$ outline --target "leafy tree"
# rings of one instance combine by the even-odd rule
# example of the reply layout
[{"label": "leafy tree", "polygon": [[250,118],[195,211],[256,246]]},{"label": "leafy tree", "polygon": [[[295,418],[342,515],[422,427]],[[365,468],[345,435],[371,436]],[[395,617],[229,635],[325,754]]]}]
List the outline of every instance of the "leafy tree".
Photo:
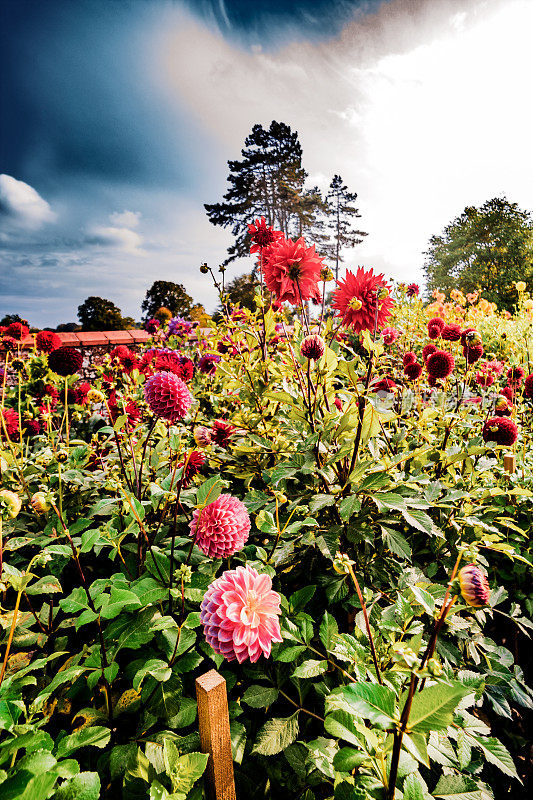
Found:
[{"label": "leafy tree", "polygon": [[254,311],[256,307],[254,300],[255,290],[257,283],[254,279],[253,274],[249,273],[235,277],[227,286],[225,292],[231,305],[240,304],[241,307]]},{"label": "leafy tree", "polygon": [[96,296],[89,296],[78,308],[78,318],[80,322],[82,330],[88,331],[109,330],[123,330],[134,327],[135,323],[134,319],[130,317],[122,317],[121,311],[112,301]]},{"label": "leafy tree", "polygon": [[56,328],[56,332],[73,332],[81,330],[81,326],[73,321],[68,323],[64,323],[58,324]]},{"label": "leafy tree", "polygon": [[178,316],[189,317],[194,306],[193,299],[186,291],[183,285],[168,281],[158,280],[153,283],[151,287],[147,290],[146,295],[141,307],[144,315],[144,319],[151,319],[161,307],[167,308],[171,311],[173,316],[180,315]]},{"label": "leafy tree", "polygon": [[512,283],[521,280],[525,281],[529,290],[533,290],[533,220],[530,212],[520,209],[516,203],[510,203],[506,197],[490,199],[480,207],[466,207],[462,213],[446,227],[440,236],[433,236],[430,240],[424,267],[428,294],[436,288],[447,292],[456,287],[464,292],[479,291],[485,299],[510,309],[516,301],[516,292]]},{"label": "leafy tree", "polygon": [[362,242],[363,238],[367,233],[353,228],[354,220],[362,217],[354,205],[358,194],[349,192],[340,175],[333,175],[326,198],[328,222],[327,226],[331,232],[331,243],[327,249],[327,254],[335,260],[335,279],[338,280],[339,274],[339,265],[343,260],[340,250],[345,247],[351,247]]},{"label": "leafy tree", "polygon": [[307,190],[303,186],[308,175],[302,166],[302,149],[297,133],[284,123],[272,121],[268,130],[259,124],[254,125],[251,134],[246,138],[241,160],[228,160],[229,171],[228,180],[230,187],[224,196],[224,202],[204,205],[207,215],[213,225],[231,229],[235,241],[228,249],[228,257],[225,264],[248,254],[249,247],[248,224],[257,217],[264,216],[268,224],[283,232],[285,236],[298,237],[305,234],[316,223],[323,201],[317,189]]},{"label": "leafy tree", "polygon": [[13,323],[19,322],[29,327],[28,321],[17,314],[6,314],[0,321],[0,326],[8,326]]}]

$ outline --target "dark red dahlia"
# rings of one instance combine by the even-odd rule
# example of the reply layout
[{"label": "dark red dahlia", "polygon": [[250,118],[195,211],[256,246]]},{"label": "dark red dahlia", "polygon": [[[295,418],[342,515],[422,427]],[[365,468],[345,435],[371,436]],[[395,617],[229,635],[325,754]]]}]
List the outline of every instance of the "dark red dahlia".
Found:
[{"label": "dark red dahlia", "polygon": [[310,360],[317,360],[321,358],[325,351],[325,343],[322,337],[316,334],[312,334],[303,339],[300,350],[302,356]]},{"label": "dark red dahlia", "polygon": [[525,398],[529,399],[533,399],[533,374],[529,374],[525,380],[523,394]]},{"label": "dark red dahlia", "polygon": [[12,351],[16,350],[19,346],[20,342],[14,338],[9,336],[3,336],[0,342],[3,347],[6,351]]},{"label": "dark red dahlia", "polygon": [[235,432],[236,428],[229,423],[223,420],[216,420],[213,424],[211,431],[211,437],[212,441],[222,447],[228,447]]},{"label": "dark red dahlia", "polygon": [[120,360],[122,366],[124,370],[127,374],[131,374],[134,369],[138,368],[139,362],[137,356],[133,352],[129,351],[126,355],[122,356]]},{"label": "dark red dahlia", "polygon": [[190,380],[194,374],[194,363],[188,357],[180,355],[175,351],[162,351],[155,354],[154,369],[157,371],[164,371],[171,372],[184,381]]},{"label": "dark red dahlia", "polygon": [[389,287],[385,282],[383,274],[375,275],[372,269],[366,270],[360,266],[355,274],[348,269],[344,280],[340,280],[334,293],[332,305],[338,314],[342,317],[344,324],[352,327],[357,334],[365,330],[373,331],[376,321],[376,305],[377,307],[377,330],[381,330],[392,311],[394,302],[389,292]]},{"label": "dark red dahlia", "polygon": [[149,333],[153,335],[157,332],[160,326],[160,322],[157,318],[152,318],[146,322],[145,326],[145,330]]},{"label": "dark red dahlia", "polygon": [[27,435],[32,436],[38,435],[41,431],[41,425],[38,419],[27,419],[23,421],[23,427],[24,431]]},{"label": "dark red dahlia", "polygon": [[205,462],[206,458],[204,454],[198,451],[193,451],[189,454],[188,458],[178,464],[178,467],[185,467],[182,478],[182,484],[186,487],[192,478],[198,474]]},{"label": "dark red dahlia", "polygon": [[127,415],[129,425],[134,426],[138,423],[141,418],[141,411],[137,405],[132,399],[118,399],[115,391],[113,390],[110,394],[107,404],[112,422],[115,423],[119,417],[125,414]]},{"label": "dark red dahlia", "polygon": [[405,368],[408,364],[412,363],[416,363],[417,359],[416,354],[411,351],[407,351],[403,356],[403,365]]},{"label": "dark red dahlia", "polygon": [[52,351],[48,356],[48,364],[51,370],[57,374],[65,377],[77,373],[81,367],[83,362],[83,357],[81,352],[72,347],[66,346],[62,346]]},{"label": "dark red dahlia", "polygon": [[452,323],[444,326],[441,332],[441,338],[447,341],[451,341],[451,342],[460,340],[461,336],[461,328],[459,324],[455,323]]},{"label": "dark red dahlia", "polygon": [[49,353],[52,351],[61,347],[61,339],[58,334],[52,331],[44,330],[38,332],[36,336],[36,348],[42,352]]},{"label": "dark red dahlia", "polygon": [[487,420],[483,426],[482,435],[485,442],[496,442],[496,444],[503,446],[511,446],[516,442],[518,431],[516,424],[510,419],[506,417],[495,416]]},{"label": "dark red dahlia", "polygon": [[507,376],[510,382],[520,384],[524,378],[525,372],[523,368],[519,366],[515,366],[510,368],[507,372]]},{"label": "dark red dahlia", "polygon": [[122,358],[128,356],[131,352],[129,348],[125,345],[118,345],[110,351],[110,356],[112,359],[115,358],[122,360]]},{"label": "dark red dahlia", "polygon": [[461,332],[461,344],[465,347],[472,347],[482,345],[482,338],[478,331],[473,328],[467,328]]},{"label": "dark red dahlia", "polygon": [[443,319],[439,317],[436,317],[431,319],[428,323],[428,334],[430,339],[434,340],[440,337],[443,329],[445,327],[445,323]]},{"label": "dark red dahlia", "polygon": [[429,357],[432,353],[436,352],[437,348],[436,346],[430,343],[429,343],[423,348],[422,353],[422,357],[424,361],[425,363]]},{"label": "dark red dahlia", "polygon": [[91,388],[90,384],[86,382],[82,382],[73,386],[68,389],[67,398],[68,402],[73,404],[82,405],[86,403],[87,399],[87,395]]},{"label": "dark red dahlia", "polygon": [[405,365],[404,372],[410,380],[417,380],[420,376],[422,372],[423,366],[417,362],[412,362]]},{"label": "dark red dahlia", "polygon": [[511,386],[506,386],[500,390],[500,394],[504,396],[508,400],[511,402],[514,402],[515,396],[515,392]]},{"label": "dark red dahlia", "polygon": [[441,388],[438,378],[430,374],[428,377],[428,385],[431,387]]},{"label": "dark red dahlia", "polygon": [[376,392],[382,391],[390,393],[394,392],[396,390],[397,386],[396,382],[391,378],[385,375],[385,377],[376,382],[373,386],[373,390]]},{"label": "dark red dahlia", "polygon": [[29,334],[29,330],[28,326],[20,322],[13,322],[8,326],[6,331],[6,335],[20,341],[24,338]]},{"label": "dark red dahlia", "polygon": [[429,356],[426,364],[429,375],[437,379],[442,379],[447,377],[453,370],[455,365],[455,361],[452,355],[445,351],[437,350]]},{"label": "dark red dahlia", "polygon": [[253,224],[248,224],[248,232],[251,238],[252,242],[250,249],[250,254],[257,252],[271,245],[276,241],[283,237],[283,233],[274,229],[272,226],[267,226],[264,216],[260,219],[256,219]]},{"label": "dark red dahlia", "polygon": [[463,347],[463,354],[466,359],[468,364],[474,363],[482,357],[484,350],[482,345],[478,345],[474,346],[467,346]]},{"label": "dark red dahlia", "polygon": [[3,417],[3,425],[0,421],[0,437],[5,439],[5,433],[10,439],[19,434],[19,417],[17,412],[10,408],[6,407],[0,411]]},{"label": "dark red dahlia", "polygon": [[199,371],[204,374],[210,375],[214,375],[216,372],[216,366],[221,360],[219,355],[211,354],[205,354],[199,359],[198,366]]},{"label": "dark red dahlia", "polygon": [[418,284],[414,283],[412,283],[407,286],[406,295],[410,298],[414,296],[418,296],[420,292],[420,288]]}]

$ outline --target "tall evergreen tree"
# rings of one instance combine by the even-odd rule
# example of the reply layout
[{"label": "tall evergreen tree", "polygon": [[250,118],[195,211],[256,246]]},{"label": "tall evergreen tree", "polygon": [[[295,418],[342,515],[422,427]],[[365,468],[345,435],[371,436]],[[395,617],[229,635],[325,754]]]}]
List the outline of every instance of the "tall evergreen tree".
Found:
[{"label": "tall evergreen tree", "polygon": [[308,175],[302,166],[302,150],[297,133],[284,123],[272,121],[268,130],[259,124],[254,125],[251,134],[246,138],[241,160],[228,160],[229,171],[228,180],[230,187],[224,196],[223,202],[205,205],[207,215],[213,225],[230,228],[235,240],[229,248],[225,264],[248,254],[249,240],[247,225],[258,217],[264,216],[268,225],[282,231],[285,236],[298,237],[310,230],[316,222],[323,201],[318,190],[304,190],[304,183]]},{"label": "tall evergreen tree", "polygon": [[331,233],[330,243],[327,247],[327,253],[335,262],[335,280],[339,279],[339,265],[343,260],[341,249],[345,247],[352,247],[357,244],[361,243],[366,233],[354,228],[354,220],[362,216],[354,205],[358,194],[349,192],[340,175],[334,175],[329,187],[326,197],[326,214],[328,219],[327,226]]}]

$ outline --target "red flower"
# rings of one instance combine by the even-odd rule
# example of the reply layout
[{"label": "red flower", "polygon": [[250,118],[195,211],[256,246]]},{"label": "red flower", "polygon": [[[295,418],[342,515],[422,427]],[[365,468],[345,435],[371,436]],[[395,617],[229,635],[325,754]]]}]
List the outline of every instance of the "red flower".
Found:
[{"label": "red flower", "polygon": [[275,295],[280,302],[286,301],[297,306],[303,301],[313,299],[320,303],[321,299],[318,283],[323,265],[323,259],[316,255],[314,246],[306,247],[303,238],[299,238],[295,243],[290,239],[281,238],[270,246],[264,254],[264,263],[263,268],[266,286],[271,293]]},{"label": "red flower", "polygon": [[198,451],[192,451],[186,459],[178,464],[178,468],[185,466],[182,477],[182,484],[186,487],[192,478],[198,474],[206,459],[204,454]]},{"label": "red flower", "polygon": [[525,373],[523,367],[517,366],[519,367],[512,367],[508,370],[507,375],[509,381],[520,384],[524,377]]},{"label": "red flower", "polygon": [[435,317],[428,321],[428,334],[430,339],[435,339],[439,338],[445,325],[445,323],[443,319],[439,317]]},{"label": "red flower", "polygon": [[192,404],[193,398],[185,383],[173,373],[167,372],[160,372],[149,378],[144,387],[144,395],[147,403],[154,415],[173,423],[183,418]]},{"label": "red flower", "polygon": [[387,327],[381,331],[385,345],[389,346],[393,344],[398,338],[400,334],[398,330],[392,327]]},{"label": "red flower", "polygon": [[453,370],[455,365],[455,361],[452,355],[445,351],[437,350],[429,356],[426,364],[429,375],[437,379],[446,378]]},{"label": "red flower", "polygon": [[6,351],[13,351],[17,349],[19,345],[19,341],[18,341],[12,337],[4,336],[0,341],[0,343]]},{"label": "red flower", "polygon": [[489,373],[478,371],[476,374],[476,382],[479,386],[484,387],[488,387],[494,383],[494,377]]},{"label": "red flower", "polygon": [[507,399],[503,396],[497,396],[494,407],[497,415],[502,417],[505,416],[510,416],[512,411],[512,406],[510,406]]},{"label": "red flower", "polygon": [[36,336],[36,345],[37,349],[43,352],[48,353],[61,347],[61,338],[53,331],[44,330],[38,332]]},{"label": "red flower", "polygon": [[429,357],[432,353],[436,352],[437,349],[435,345],[429,343],[423,348],[422,352],[422,356],[424,361],[426,362]]},{"label": "red flower", "polygon": [[257,252],[264,248],[268,247],[283,237],[283,233],[280,231],[274,230],[272,226],[267,226],[264,216],[260,220],[257,218],[253,224],[248,224],[248,232],[252,240],[252,244],[250,248],[250,254]]},{"label": "red flower", "polygon": [[407,351],[403,356],[403,365],[405,368],[408,364],[412,363],[416,363],[417,359],[416,354],[411,351]]},{"label": "red flower", "polygon": [[83,362],[83,358],[82,353],[74,348],[67,346],[62,346],[49,353],[48,358],[48,365],[50,369],[59,375],[66,377],[73,374],[77,373],[81,367]]},{"label": "red flower", "polygon": [[[338,282],[337,288],[333,296],[333,307],[342,317],[345,324],[353,327],[356,333],[366,330],[374,330],[376,315],[376,302],[378,303],[377,324],[377,330],[381,329],[391,313],[394,302],[388,293],[389,286],[385,283],[383,274],[375,275],[372,269],[366,271],[360,266],[355,274],[348,270],[345,279]],[[377,297],[382,289],[387,290],[387,294],[384,298]]]},{"label": "red flower", "polygon": [[482,345],[478,345],[474,346],[467,346],[463,347],[463,354],[466,359],[468,364],[475,363],[484,354],[484,350]]},{"label": "red flower", "polygon": [[533,374],[529,374],[525,380],[523,394],[525,398],[529,399],[533,399]]},{"label": "red flower", "polygon": [[221,360],[219,355],[211,354],[205,354],[199,359],[198,366],[199,371],[204,374],[213,375],[216,373],[216,364]]},{"label": "red flower", "polygon": [[441,332],[441,336],[444,340],[453,342],[461,339],[461,328],[459,324],[455,323],[452,323],[444,326]]},{"label": "red flower", "polygon": [[334,403],[338,411],[342,411],[343,405],[341,400],[337,395],[334,400]]},{"label": "red flower", "polygon": [[373,384],[373,391],[377,392],[381,391],[391,393],[395,391],[397,387],[396,382],[391,378],[386,376]]},{"label": "red flower", "polygon": [[38,435],[41,431],[41,425],[38,419],[27,419],[23,421],[23,426],[25,433],[31,436]]},{"label": "red flower", "polygon": [[500,394],[504,396],[505,398],[511,402],[515,402],[514,401],[515,392],[511,386],[506,386],[500,390]]},{"label": "red flower", "polygon": [[490,589],[486,575],[475,565],[471,563],[465,566],[459,571],[458,576],[461,594],[466,603],[473,607],[481,607],[488,604],[490,595]]},{"label": "red flower", "polygon": [[406,295],[410,298],[414,296],[418,296],[420,291],[419,285],[415,283],[412,283],[407,286]]},{"label": "red flower", "polygon": [[176,351],[165,351],[156,353],[154,367],[156,371],[164,371],[171,372],[184,381],[190,380],[194,374],[194,363],[188,357],[179,355]]},{"label": "red flower", "polygon": [[29,330],[28,326],[22,323],[18,322],[13,322],[8,326],[6,331],[6,335],[20,341],[29,334]]},{"label": "red flower", "polygon": [[482,345],[482,338],[478,331],[473,328],[467,328],[461,332],[461,344],[465,347],[470,347]]},{"label": "red flower", "polygon": [[482,436],[485,442],[496,442],[496,444],[504,446],[511,446],[516,442],[518,431],[516,424],[510,419],[506,417],[495,416],[487,420],[483,427]]},{"label": "red flower", "polygon": [[11,439],[19,433],[19,416],[13,409],[6,407],[0,411],[1,415],[2,414],[5,425],[0,422],[0,438],[5,438],[5,433]]},{"label": "red flower", "polygon": [[211,439],[214,443],[226,448],[230,443],[236,428],[223,420],[216,420],[213,424],[211,431]]},{"label": "red flower", "polygon": [[132,352],[129,349],[126,345],[118,345],[110,351],[110,355],[111,359],[116,358],[120,360]]},{"label": "red flower", "polygon": [[160,322],[157,318],[152,318],[145,323],[145,330],[151,334],[155,334],[158,330],[160,326]]},{"label": "red flower", "polygon": [[303,339],[300,350],[302,356],[310,360],[317,360],[321,358],[325,351],[325,343],[322,337],[316,334],[312,334]]},{"label": "red flower", "polygon": [[420,377],[423,368],[422,365],[416,362],[410,362],[405,366],[404,371],[407,377],[411,380],[416,380]]}]

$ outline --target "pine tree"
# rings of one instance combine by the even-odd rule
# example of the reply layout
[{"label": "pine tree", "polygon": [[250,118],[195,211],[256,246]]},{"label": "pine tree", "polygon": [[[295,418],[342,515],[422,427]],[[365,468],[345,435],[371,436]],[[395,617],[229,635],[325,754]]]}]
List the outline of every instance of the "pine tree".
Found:
[{"label": "pine tree", "polygon": [[227,180],[230,185],[223,202],[205,205],[206,212],[212,225],[230,228],[235,240],[229,248],[225,264],[248,254],[249,247],[248,224],[256,218],[263,216],[268,224],[283,232],[286,237],[297,238],[311,230],[316,223],[323,201],[317,189],[307,190],[303,186],[308,175],[302,166],[302,150],[297,133],[284,123],[272,121],[268,130],[259,124],[254,125],[251,134],[246,138],[241,160],[228,160],[229,172]]},{"label": "pine tree", "polygon": [[351,247],[362,242],[365,232],[353,228],[353,220],[362,217],[354,204],[358,194],[349,192],[340,175],[334,175],[329,187],[326,197],[327,208],[326,213],[328,220],[327,226],[331,232],[331,239],[326,252],[335,261],[335,280],[339,279],[339,265],[343,260],[341,249],[345,247]]}]

